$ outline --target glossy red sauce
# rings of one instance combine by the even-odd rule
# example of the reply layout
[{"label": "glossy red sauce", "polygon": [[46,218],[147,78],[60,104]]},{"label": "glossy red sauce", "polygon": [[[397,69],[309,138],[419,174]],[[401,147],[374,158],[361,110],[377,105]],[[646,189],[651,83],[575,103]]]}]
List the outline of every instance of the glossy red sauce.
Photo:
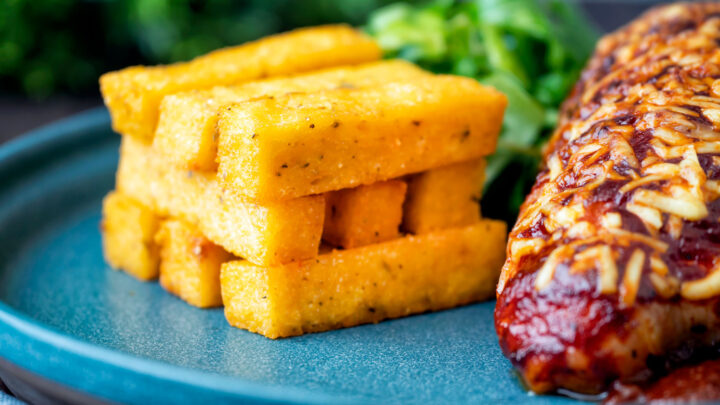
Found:
[{"label": "glossy red sauce", "polygon": [[666,376],[656,381],[646,385],[626,384],[615,382],[604,403],[611,404],[644,403],[685,403],[712,402],[720,399],[720,359],[706,361],[696,365],[685,366],[677,369]]},{"label": "glossy red sauce", "polygon": [[[603,393],[619,378],[649,381],[666,372],[674,357],[688,359],[705,340],[692,338],[692,334],[713,326],[693,325],[699,331],[678,331],[689,334],[688,344],[641,357],[634,351],[626,358],[606,350],[608,340],[615,339],[621,343],[645,325],[638,325],[635,321],[638,312],[654,303],[671,310],[681,303],[680,295],[665,299],[658,294],[647,276],[652,248],[642,242],[595,242],[577,245],[575,254],[598,243],[610,244],[621,280],[632,252],[640,248],[646,256],[634,305],[624,306],[616,294],[603,294],[598,291],[598,274],[596,269],[572,272],[569,258],[555,267],[551,282],[538,291],[535,284],[537,273],[554,249],[575,241],[561,232],[559,237],[548,230],[545,217],[542,213],[537,219],[513,230],[510,240],[540,238],[548,242],[540,251],[526,254],[516,261],[508,262],[512,274],[499,294],[495,314],[495,324],[502,350],[533,389],[542,392],[564,387],[579,387],[583,393]],[[617,212],[621,218],[623,231],[644,235],[667,244],[668,249],[659,255],[679,283],[705,277],[715,265],[715,258],[720,256],[720,199],[706,203],[708,214],[704,219],[693,221],[683,220],[679,238],[674,238],[665,227],[651,233],[639,217],[626,209],[633,194],[619,191],[631,178],[642,176],[638,167],[626,159],[611,160],[613,177],[596,186],[597,170],[613,158],[611,153],[579,155],[578,151],[586,145],[598,144],[607,148],[609,138],[619,133],[629,134],[626,139],[638,163],[655,154],[649,142],[657,138],[654,129],[648,129],[640,118],[654,105],[632,98],[640,85],[648,84],[663,91],[691,79],[720,78],[720,67],[706,61],[691,68],[655,63],[670,58],[667,54],[652,55],[652,44],[634,48],[634,55],[648,55],[647,62],[606,80],[598,88],[592,87],[617,69],[622,39],[620,34],[616,48],[610,47],[606,54],[596,54],[563,107],[560,124],[546,151],[546,158],[555,156],[564,169],[550,184],[548,168],[541,171],[520,215],[549,189],[552,194],[565,193],[558,203],[563,206],[579,202],[584,208],[581,219],[602,228],[601,218],[608,212]],[[701,5],[688,18],[658,23],[651,19],[648,35],[658,35],[657,42],[693,30],[716,14],[698,11],[719,9],[718,5]],[[685,118],[705,130],[713,130],[711,121],[702,115],[701,108],[682,102],[676,106],[690,111]],[[709,155],[699,155],[698,160],[708,179],[720,180],[720,158]],[[697,371],[686,371],[675,376],[686,380],[685,390],[693,384]],[[651,389],[670,395],[676,395],[661,378]],[[607,104],[616,107],[597,120],[590,122],[589,118]],[[668,183],[657,181],[636,188],[661,191]],[[712,363],[698,370],[717,374],[720,364]],[[583,361],[583,356],[588,360],[585,367],[570,367],[569,361]],[[720,314],[720,298],[712,298],[716,314]],[[707,389],[706,393],[716,399],[720,392]],[[700,50],[697,55],[707,59],[707,50]],[[668,215],[662,212],[663,225],[667,223]],[[569,357],[568,353],[582,353],[580,357]],[[665,163],[678,163],[680,159],[670,159]],[[582,127],[584,133],[572,133]]]}]

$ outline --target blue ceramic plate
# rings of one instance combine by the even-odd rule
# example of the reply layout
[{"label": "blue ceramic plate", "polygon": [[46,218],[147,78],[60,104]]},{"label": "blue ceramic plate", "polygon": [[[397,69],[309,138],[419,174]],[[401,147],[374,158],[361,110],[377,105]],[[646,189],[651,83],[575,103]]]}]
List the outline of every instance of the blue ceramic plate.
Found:
[{"label": "blue ceramic plate", "polygon": [[58,388],[79,392],[97,399],[131,403],[169,402],[180,403],[251,401],[316,403],[361,402],[523,402],[552,403],[570,400],[560,397],[527,395],[499,350],[493,326],[493,302],[354,328],[275,341],[227,325],[222,310],[200,310],[187,305],[163,291],[156,283],[143,283],[110,268],[103,262],[99,229],[101,199],[113,186],[119,137],[111,132],[106,110],[94,110],[40,130],[0,147],[0,355],[17,370],[53,382]]}]

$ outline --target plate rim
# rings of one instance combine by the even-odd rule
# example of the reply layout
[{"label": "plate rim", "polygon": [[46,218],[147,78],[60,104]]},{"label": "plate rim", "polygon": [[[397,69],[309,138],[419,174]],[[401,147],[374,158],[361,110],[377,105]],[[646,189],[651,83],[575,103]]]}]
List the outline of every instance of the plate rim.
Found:
[{"label": "plate rim", "polygon": [[[277,384],[268,384],[167,363],[157,360],[142,357],[88,342],[44,324],[17,310],[0,300],[0,338],[8,334],[33,345],[44,345],[55,348],[62,355],[88,359],[99,368],[92,372],[98,373],[103,366],[111,372],[125,371],[127,377],[142,379],[150,378],[183,387],[192,387],[199,394],[227,400],[231,399],[265,403],[274,402],[319,403],[356,402],[342,394],[332,395],[307,389]],[[86,141],[109,141],[108,135],[98,136],[96,130],[104,130],[110,134],[110,118],[105,107],[98,107],[46,125],[17,137],[0,146],[0,173],[6,172],[8,167],[18,163],[18,157],[50,153],[55,160],[63,158],[56,152],[61,148],[73,147]],[[43,370],[25,366],[33,362],[26,353],[15,350],[14,353],[3,353],[2,357],[16,366],[76,390],[112,400],[102,393],[93,391],[82,384],[69,384],[58,379],[56,375],[48,375],[50,366]]]}]

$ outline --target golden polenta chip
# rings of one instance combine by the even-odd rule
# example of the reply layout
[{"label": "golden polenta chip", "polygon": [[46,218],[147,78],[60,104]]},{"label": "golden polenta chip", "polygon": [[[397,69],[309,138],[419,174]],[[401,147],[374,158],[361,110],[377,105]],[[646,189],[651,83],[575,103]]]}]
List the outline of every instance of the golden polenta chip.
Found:
[{"label": "golden polenta chip", "polygon": [[152,148],[133,138],[125,136],[122,140],[120,162],[117,175],[117,186],[119,190],[151,207],[162,215],[183,219],[195,225],[210,240],[236,255],[257,264],[269,265],[317,257],[323,226],[325,200],[323,196],[312,196],[266,204],[246,203],[225,195],[219,185],[214,173],[196,172],[180,169],[158,158]]},{"label": "golden polenta chip", "polygon": [[103,75],[100,79],[100,85],[105,103],[110,111],[115,131],[148,141],[152,138],[157,121],[159,104],[165,95],[187,90],[207,88],[220,85],[230,85],[270,77],[309,71],[327,67],[363,63],[379,59],[381,55],[379,47],[366,35],[348,26],[340,25],[331,25],[301,29],[268,37],[238,46],[218,50],[199,57],[189,62],[153,67],[136,66]]},{"label": "golden polenta chip", "polygon": [[470,226],[439,231],[417,236],[408,236],[392,241],[348,250],[334,251],[320,255],[317,259],[270,267],[257,266],[245,261],[231,261],[222,265],[221,284],[226,316],[231,325],[258,333],[270,338],[286,337],[346,327],[433,310],[440,310],[494,297],[495,286],[504,258],[506,234],[506,224],[500,221],[483,220]]},{"label": "golden polenta chip", "polygon": [[108,194],[103,201],[103,217],[101,225],[104,255],[107,262],[115,269],[121,269],[139,279],[147,281],[157,278],[159,257],[157,246],[154,239],[159,223],[159,219],[152,209],[130,197],[114,191]]},{"label": "golden polenta chip", "polygon": [[467,225],[480,221],[480,202],[485,174],[486,161],[482,158],[433,169],[413,175],[408,178],[408,191],[404,209],[403,226],[404,230],[416,234],[428,232],[434,230]]},{"label": "golden polenta chip", "polygon": [[192,305],[203,308],[222,306],[222,301],[220,290],[220,270],[222,263],[230,260],[233,256],[221,247],[211,242],[191,224],[179,219],[170,219],[162,222],[156,235],[155,239],[160,248],[160,270],[159,281],[163,288]]},{"label": "golden polenta chip", "polygon": [[219,113],[218,172],[220,182],[227,191],[253,201],[266,202],[298,197],[368,184],[455,163],[483,157],[493,152],[501,126],[506,100],[504,95],[469,78],[450,76],[431,76],[422,80],[355,89],[342,89],[312,93],[297,93],[234,104]]},{"label": "golden polenta chip", "polygon": [[326,193],[326,210],[323,236],[323,240],[333,245],[348,249],[382,242],[399,237],[399,226],[402,221],[403,207],[407,186],[405,182],[400,180],[389,180],[368,185]]},{"label": "golden polenta chip", "polygon": [[398,60],[391,60],[324,70],[302,75],[251,82],[239,86],[223,87],[179,93],[166,96],[161,103],[158,123],[153,142],[156,149],[168,159],[182,167],[200,170],[215,170],[217,150],[217,113],[225,105],[265,96],[276,96],[294,92],[308,92],[338,88],[364,87],[401,80],[419,79],[430,75],[409,62]]}]

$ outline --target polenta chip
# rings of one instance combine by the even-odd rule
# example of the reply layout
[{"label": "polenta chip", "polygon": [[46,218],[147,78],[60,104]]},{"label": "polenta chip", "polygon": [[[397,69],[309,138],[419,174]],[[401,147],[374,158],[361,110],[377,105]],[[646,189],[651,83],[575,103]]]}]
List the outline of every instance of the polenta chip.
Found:
[{"label": "polenta chip", "polygon": [[155,148],[169,160],[182,167],[199,170],[215,170],[217,150],[217,113],[225,104],[240,102],[264,96],[277,96],[295,92],[308,92],[338,88],[364,87],[401,80],[420,79],[429,75],[414,65],[400,60],[391,60],[355,66],[336,68],[293,77],[264,80],[231,87],[215,87],[211,89],[179,93],[167,96],[162,100],[158,123],[153,142]]},{"label": "polenta chip", "polygon": [[155,239],[160,248],[160,268],[159,281],[162,287],[171,293],[178,296],[191,305],[202,308],[222,306],[222,299],[220,289],[220,270],[222,263],[230,260],[233,256],[222,248],[211,242],[192,225],[177,218],[163,221],[156,235]]},{"label": "polenta chip", "polygon": [[257,264],[269,265],[317,257],[323,226],[325,200],[323,196],[312,196],[266,204],[243,203],[225,195],[218,184],[214,173],[196,172],[179,169],[158,158],[152,148],[133,138],[128,136],[122,138],[120,162],[117,177],[117,188],[124,193],[135,198],[163,215],[183,219],[195,225],[210,240],[236,255]]},{"label": "polenta chip", "polygon": [[265,78],[315,70],[321,68],[368,62],[379,59],[382,53],[376,43],[360,32],[344,25],[333,25],[301,29],[268,37],[238,46],[222,49],[197,58],[189,62],[153,67],[136,66],[103,75],[100,79],[100,85],[105,103],[110,111],[115,131],[148,141],[152,138],[157,121],[159,104],[165,95],[187,90],[207,88],[220,85],[230,85]]},{"label": "polenta chip", "polygon": [[103,201],[103,217],[101,226],[103,241],[103,250],[106,261],[115,269],[120,269],[137,278],[146,281],[155,279],[158,275],[158,264],[159,260],[158,249],[154,239],[159,223],[159,218],[149,207],[119,192],[110,192]]},{"label": "polenta chip", "polygon": [[485,174],[485,159],[478,159],[470,161],[451,165],[430,170],[410,176],[408,180],[408,191],[404,209],[403,227],[405,231],[418,234],[435,230],[472,224],[480,220],[480,202]]},{"label": "polenta chip", "polygon": [[368,184],[488,155],[494,151],[506,102],[504,95],[469,78],[446,76],[432,76],[416,82],[396,83],[358,89],[342,89],[313,93],[291,94],[235,104],[220,111],[218,155],[219,162],[218,177],[225,190],[252,201],[266,202],[299,197]]},{"label": "polenta chip", "polygon": [[392,241],[349,250],[335,251],[321,255],[317,259],[271,267],[257,266],[245,261],[232,261],[222,265],[221,284],[226,316],[231,325],[258,333],[270,338],[285,337],[346,327],[433,310],[444,309],[493,297],[496,283],[504,258],[506,224],[500,221],[485,220],[470,226],[439,231],[419,236],[408,236]]},{"label": "polenta chip", "polygon": [[326,210],[323,234],[323,240],[333,245],[348,249],[391,240],[399,237],[399,227],[402,221],[403,213],[403,204],[407,187],[405,181],[395,180],[389,180],[355,188],[326,193]]}]

